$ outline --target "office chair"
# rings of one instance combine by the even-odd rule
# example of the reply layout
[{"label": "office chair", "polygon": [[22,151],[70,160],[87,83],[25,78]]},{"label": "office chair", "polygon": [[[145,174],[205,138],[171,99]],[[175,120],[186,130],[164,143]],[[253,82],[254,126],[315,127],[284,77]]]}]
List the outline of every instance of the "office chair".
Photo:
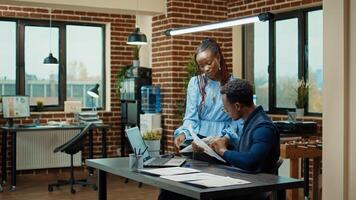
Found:
[{"label": "office chair", "polygon": [[63,152],[67,154],[70,154],[71,158],[70,157],[71,161],[70,179],[68,180],[58,180],[57,183],[51,184],[48,185],[48,191],[51,192],[53,191],[53,187],[55,186],[57,187],[65,185],[70,185],[71,187],[71,193],[73,194],[76,192],[73,187],[73,185],[91,186],[94,190],[97,190],[97,186],[95,184],[87,182],[87,180],[86,179],[80,180],[76,180],[75,181],[74,176],[73,155],[80,151],[84,149],[85,144],[85,140],[88,132],[93,124],[89,123],[79,134],[74,137],[64,144],[55,148],[54,153],[61,152]]}]

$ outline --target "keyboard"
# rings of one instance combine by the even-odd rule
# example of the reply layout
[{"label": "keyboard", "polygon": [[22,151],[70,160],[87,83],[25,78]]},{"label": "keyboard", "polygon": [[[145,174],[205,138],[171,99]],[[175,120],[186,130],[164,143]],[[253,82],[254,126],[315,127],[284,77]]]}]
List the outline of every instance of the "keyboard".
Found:
[{"label": "keyboard", "polygon": [[157,166],[163,165],[169,161],[170,160],[172,159],[170,158],[162,158],[156,157],[158,158],[153,158],[148,164],[153,166],[154,165],[159,165]]},{"label": "keyboard", "polygon": [[35,127],[38,125],[34,124],[20,124],[19,127],[22,128],[26,128]]}]

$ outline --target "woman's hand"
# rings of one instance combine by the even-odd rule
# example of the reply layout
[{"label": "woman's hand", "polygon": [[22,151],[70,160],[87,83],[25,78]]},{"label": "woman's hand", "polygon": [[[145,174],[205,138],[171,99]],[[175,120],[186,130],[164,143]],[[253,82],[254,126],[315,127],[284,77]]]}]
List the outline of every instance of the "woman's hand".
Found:
[{"label": "woman's hand", "polygon": [[204,152],[204,149],[202,148],[197,145],[196,144],[193,140],[192,144],[191,142],[192,146],[193,152],[197,152],[200,153]]},{"label": "woman's hand", "polygon": [[186,138],[185,139],[185,134],[183,133],[181,134],[175,138],[174,142],[176,153],[177,155],[181,154],[179,153],[180,149],[180,145],[184,142]]}]

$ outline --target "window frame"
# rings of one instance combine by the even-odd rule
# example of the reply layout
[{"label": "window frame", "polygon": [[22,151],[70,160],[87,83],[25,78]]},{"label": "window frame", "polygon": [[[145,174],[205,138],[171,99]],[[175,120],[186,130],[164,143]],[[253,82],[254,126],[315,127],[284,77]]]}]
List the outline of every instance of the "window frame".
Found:
[{"label": "window frame", "polygon": [[[52,21],[52,27],[56,27],[59,28],[59,51],[58,82],[58,105],[45,105],[42,111],[64,111],[64,102],[67,98],[67,74],[66,51],[67,53],[66,44],[66,26],[68,25],[87,26],[98,27],[102,28],[102,42],[103,48],[102,54],[103,58],[102,75],[102,83],[101,87],[103,95],[102,103],[102,107],[97,107],[98,110],[104,110],[106,107],[106,100],[105,102],[106,94],[106,51],[106,25],[104,24],[92,23],[76,22]],[[16,77],[15,86],[16,90],[15,95],[25,95],[26,84],[25,81],[25,47],[24,49],[25,41],[25,26],[49,27],[49,20],[40,20],[22,19],[4,18],[0,18],[0,21],[11,21],[16,23]],[[30,106],[30,111],[36,111],[36,106]],[[83,110],[91,110],[91,108],[83,108]]]},{"label": "window frame", "polygon": [[[276,22],[281,20],[285,20],[293,18],[297,18],[298,20],[298,79],[303,79],[308,82],[308,33],[308,13],[313,11],[322,10],[322,6],[309,8],[296,10],[288,12],[274,14],[273,19],[269,20],[268,24],[269,30],[269,37],[268,41],[269,45],[269,62],[267,69],[269,86],[268,87],[269,92],[268,103],[269,108],[268,109],[268,114],[286,114],[286,110],[292,110],[292,108],[287,108],[277,107],[276,86],[276,62],[275,64],[276,56],[276,48],[275,44],[276,36]],[[252,60],[246,56],[250,55],[254,48],[253,44],[249,44],[247,40],[252,34],[248,32],[255,29],[247,26],[243,26],[242,35],[243,60],[244,66],[242,72],[244,78],[249,78],[254,72],[254,68],[249,70],[246,68],[250,65],[254,66],[253,60]],[[307,104],[305,107],[305,115],[312,116],[322,116],[322,113],[311,112],[310,113],[308,109],[309,105],[309,96],[308,99]]]}]

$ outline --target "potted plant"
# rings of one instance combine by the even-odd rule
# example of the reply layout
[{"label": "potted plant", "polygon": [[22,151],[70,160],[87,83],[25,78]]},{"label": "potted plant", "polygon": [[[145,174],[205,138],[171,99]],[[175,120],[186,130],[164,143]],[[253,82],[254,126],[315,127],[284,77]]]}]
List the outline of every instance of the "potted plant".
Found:
[{"label": "potted plant", "polygon": [[118,96],[121,98],[120,93],[121,95],[123,85],[122,84],[122,83],[124,80],[126,76],[128,69],[133,65],[129,65],[122,67],[119,71],[116,77],[117,77],[116,81],[117,91]]},{"label": "potted plant", "polygon": [[44,106],[43,100],[40,100],[40,99],[36,101],[36,110],[39,112],[43,110],[43,106]]},{"label": "potted plant", "polygon": [[309,88],[309,84],[304,81],[304,79],[300,79],[299,81],[298,79],[298,83],[296,91],[297,93],[297,97],[295,102],[296,110],[297,117],[301,117],[304,116],[304,109],[306,105],[308,97]]},{"label": "potted plant", "polygon": [[147,151],[149,152],[150,156],[154,157],[159,156],[160,152],[160,144],[161,134],[157,131],[147,131],[143,136],[144,141],[148,148]]},{"label": "potted plant", "polygon": [[139,54],[140,46],[136,45],[134,45],[133,48],[133,67],[139,67],[140,65]]}]

